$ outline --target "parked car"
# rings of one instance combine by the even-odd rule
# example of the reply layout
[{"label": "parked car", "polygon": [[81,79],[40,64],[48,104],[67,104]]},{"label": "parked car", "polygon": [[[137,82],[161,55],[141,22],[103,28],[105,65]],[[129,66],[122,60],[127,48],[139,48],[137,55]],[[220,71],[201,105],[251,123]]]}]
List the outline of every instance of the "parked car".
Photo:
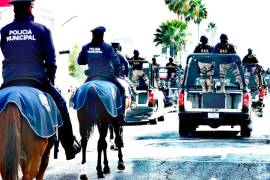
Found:
[{"label": "parked car", "polygon": [[256,115],[260,117],[262,117],[263,116],[264,100],[266,93],[266,86],[261,69],[259,65],[257,64],[243,64],[243,66],[245,77],[246,84],[250,91],[252,99],[252,107],[255,112]]},{"label": "parked car", "polygon": [[143,64],[143,75],[138,78],[137,77],[135,78],[131,67],[130,75],[129,79],[130,79],[136,88],[137,94],[132,103],[131,104],[131,108],[127,111],[126,120],[127,124],[143,124],[148,123],[153,124],[157,124],[158,121],[163,121],[165,113],[166,113],[164,103],[164,96],[161,90],[158,89],[158,87],[154,86],[154,74],[153,69],[151,65],[148,61],[141,61]]},{"label": "parked car", "polygon": [[186,68],[184,78],[179,96],[179,134],[182,136],[189,136],[193,134],[198,126],[203,125],[208,125],[213,128],[226,125],[231,126],[240,126],[241,130],[240,132],[241,136],[246,137],[250,136],[252,131],[251,126],[252,121],[251,118],[251,97],[246,85],[243,70],[239,56],[235,55],[215,54],[193,54],[187,57]]}]

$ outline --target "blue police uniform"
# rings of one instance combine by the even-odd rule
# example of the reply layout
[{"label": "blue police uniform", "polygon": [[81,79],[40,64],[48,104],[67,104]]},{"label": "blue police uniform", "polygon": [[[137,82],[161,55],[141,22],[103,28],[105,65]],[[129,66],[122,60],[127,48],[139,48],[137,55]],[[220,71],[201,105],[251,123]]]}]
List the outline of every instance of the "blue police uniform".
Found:
[{"label": "blue police uniform", "polygon": [[129,64],[127,59],[119,52],[117,52],[118,58],[119,56],[120,66],[120,70],[119,72],[120,76],[124,76],[128,77],[129,71]]},{"label": "blue police uniform", "polygon": [[55,76],[56,68],[55,52],[54,47],[52,41],[50,30],[43,25],[34,22],[34,18],[32,15],[28,15],[23,18],[18,20],[16,19],[11,23],[7,25],[1,29],[1,49],[4,55],[4,59],[2,63],[3,67],[2,75],[3,77],[3,81],[6,82],[12,80],[24,78],[34,78],[38,79],[42,81],[49,77],[52,82]]},{"label": "blue police uniform", "polygon": [[215,46],[214,53],[227,54],[236,54],[236,53],[235,49],[233,45],[228,43],[224,44],[223,43],[219,43]]},{"label": "blue police uniform", "polygon": [[103,77],[109,80],[113,80],[116,78],[115,77],[119,75],[119,70],[120,64],[118,56],[110,45],[104,42],[103,42],[99,45],[101,46],[96,47],[91,43],[89,43],[82,47],[82,49],[77,60],[78,64],[81,65],[88,65],[87,78],[88,76],[87,80],[90,80],[95,77]]},{"label": "blue police uniform", "polygon": [[[55,51],[52,40],[50,30],[43,25],[34,22],[34,16],[31,14],[26,14],[19,17],[18,18],[15,13],[15,18],[13,22],[7,25],[1,29],[1,49],[4,55],[2,76],[4,82],[1,87],[2,88],[10,86],[31,86],[37,88],[50,94],[54,100],[62,116],[63,124],[59,129],[59,138],[66,152],[66,156],[68,160],[74,158],[76,153],[80,152],[80,146],[73,146],[74,140],[71,123],[65,100],[49,81],[54,82],[56,69],[57,69]],[[40,82],[38,83],[32,79],[36,79]]]}]

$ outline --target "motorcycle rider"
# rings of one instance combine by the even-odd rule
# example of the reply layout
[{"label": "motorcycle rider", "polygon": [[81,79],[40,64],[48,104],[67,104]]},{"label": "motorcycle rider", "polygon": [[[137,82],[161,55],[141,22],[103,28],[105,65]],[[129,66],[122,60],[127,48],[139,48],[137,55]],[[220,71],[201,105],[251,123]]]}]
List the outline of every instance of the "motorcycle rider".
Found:
[{"label": "motorcycle rider", "polygon": [[228,36],[225,34],[221,34],[220,39],[220,43],[217,44],[214,49],[214,53],[225,54],[236,54],[236,52],[234,46],[232,44],[228,43]]},{"label": "motorcycle rider", "polygon": [[56,56],[50,30],[44,25],[34,22],[34,17],[32,13],[33,3],[34,0],[11,0],[10,2],[14,7],[14,12],[15,16],[14,21],[10,23],[1,29],[1,49],[4,56],[2,76],[3,76],[3,83],[1,88],[12,86],[29,86],[37,88],[50,94],[54,100],[61,114],[63,122],[63,125],[58,129],[60,142],[65,150],[67,160],[73,159],[77,153],[79,153],[81,148],[75,139],[73,134],[72,127],[66,103],[64,99],[54,86],[55,75],[57,67],[56,64]]},{"label": "motorcycle rider", "polygon": [[194,52],[195,53],[211,53],[213,51],[213,47],[211,47],[208,43],[208,39],[207,37],[203,35],[203,36],[200,37],[200,42],[202,43],[200,43],[195,47]]}]

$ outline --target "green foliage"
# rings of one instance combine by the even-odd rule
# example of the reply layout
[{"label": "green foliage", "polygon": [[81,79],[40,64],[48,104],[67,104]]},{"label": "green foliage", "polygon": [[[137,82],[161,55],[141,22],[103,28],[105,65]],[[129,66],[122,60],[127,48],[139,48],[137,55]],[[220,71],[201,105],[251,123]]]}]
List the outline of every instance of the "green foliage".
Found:
[{"label": "green foliage", "polygon": [[210,22],[207,27],[207,31],[210,32],[216,31],[217,27],[216,23],[212,22]]},{"label": "green foliage", "polygon": [[183,19],[187,22],[191,21],[191,20],[195,21],[193,22],[199,25],[202,20],[207,18],[207,10],[205,6],[202,2],[202,0],[165,0],[165,4],[168,5],[169,10],[170,10],[178,15],[178,16],[181,20]]},{"label": "green foliage", "polygon": [[207,13],[208,13],[204,4],[202,4],[202,0],[193,0],[191,1],[190,2],[190,7],[186,16],[185,17],[186,21],[188,21],[193,20],[195,24],[200,24],[202,20],[207,18]]},{"label": "green foliage", "polygon": [[77,59],[80,49],[78,45],[75,45],[72,49],[70,54],[69,55],[69,67],[68,65],[69,75],[72,75],[70,76],[74,77],[79,80],[83,80],[87,78],[86,77],[84,74],[84,69],[85,71],[86,67],[82,67],[77,64]]},{"label": "green foliage", "polygon": [[164,22],[160,25],[158,29],[156,29],[156,33],[154,35],[154,41],[156,44],[156,46],[161,45],[163,49],[164,53],[165,51],[165,49],[169,48],[171,53],[175,56],[180,51],[185,47],[187,39],[188,34],[187,31],[187,24],[178,20],[169,20],[165,22]]}]

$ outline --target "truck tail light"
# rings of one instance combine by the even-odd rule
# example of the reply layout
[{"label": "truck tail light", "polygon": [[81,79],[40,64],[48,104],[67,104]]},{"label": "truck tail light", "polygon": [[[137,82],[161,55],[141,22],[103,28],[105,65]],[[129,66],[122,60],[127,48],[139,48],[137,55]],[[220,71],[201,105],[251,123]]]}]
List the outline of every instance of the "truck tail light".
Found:
[{"label": "truck tail light", "polygon": [[148,102],[149,106],[154,106],[155,101],[154,94],[151,90],[148,95]]},{"label": "truck tail light", "polygon": [[243,96],[243,112],[248,112],[250,103],[250,97],[248,93],[244,93]]},{"label": "truck tail light", "polygon": [[182,108],[184,107],[184,92],[180,92],[178,97],[179,107]]}]

